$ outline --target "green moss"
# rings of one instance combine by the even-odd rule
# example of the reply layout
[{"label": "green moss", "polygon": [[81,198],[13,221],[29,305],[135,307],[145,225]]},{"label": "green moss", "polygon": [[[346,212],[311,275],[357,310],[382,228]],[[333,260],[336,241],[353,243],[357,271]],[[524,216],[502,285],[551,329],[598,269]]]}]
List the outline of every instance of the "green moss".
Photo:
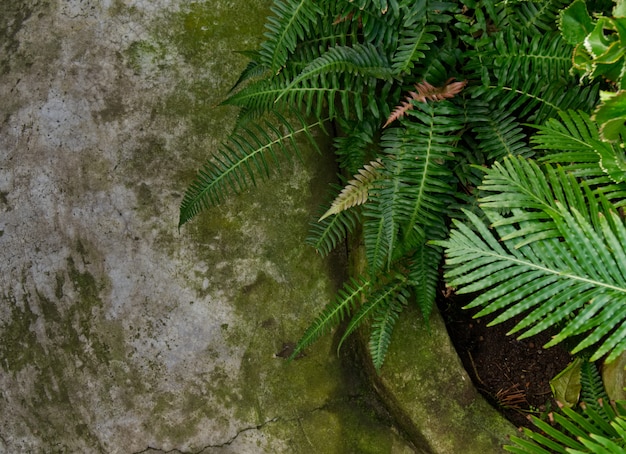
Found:
[{"label": "green moss", "polygon": [[[207,55],[215,55],[216,49],[216,43],[240,42],[254,38],[258,44],[270,1],[249,1],[244,4],[238,4],[231,2],[216,3],[212,2],[194,2],[188,5],[179,13],[172,18],[171,30],[173,30],[171,40],[188,62],[198,66],[213,62],[213,58],[208,60]],[[239,47],[231,50],[244,50]],[[228,23],[232,26],[224,26]],[[236,21],[232,19],[236,16]]]},{"label": "green moss", "polygon": [[45,353],[42,347],[37,341],[36,333],[31,328],[35,323],[37,319],[37,315],[33,312],[28,304],[19,305],[14,296],[10,294],[4,296],[2,302],[3,306],[10,308],[10,321],[3,326],[0,342],[0,358],[2,361],[2,367],[5,372],[18,372],[28,365],[33,363],[36,358],[41,358]]}]

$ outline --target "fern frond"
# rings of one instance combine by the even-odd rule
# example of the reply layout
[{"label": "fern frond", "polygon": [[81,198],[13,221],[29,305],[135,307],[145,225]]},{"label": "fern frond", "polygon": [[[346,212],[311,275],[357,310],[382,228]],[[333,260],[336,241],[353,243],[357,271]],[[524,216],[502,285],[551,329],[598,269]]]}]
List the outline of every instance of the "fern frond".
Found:
[{"label": "fern frond", "polygon": [[481,54],[484,64],[488,64],[492,68],[498,80],[511,80],[511,77],[521,77],[525,74],[531,74],[535,77],[540,77],[546,80],[563,80],[567,78],[568,73],[572,67],[572,47],[566,43],[558,32],[546,33],[534,33],[529,36],[525,34],[516,33],[511,27],[496,35],[493,41],[494,50],[488,53],[481,49]]},{"label": "fern frond", "polygon": [[361,326],[375,313],[383,306],[390,304],[390,300],[395,299],[401,299],[406,305],[406,301],[409,297],[409,293],[406,287],[406,279],[399,275],[399,280],[390,282],[381,289],[368,296],[367,299],[351,319],[342,336],[337,348],[338,353],[346,339],[357,329]]},{"label": "fern frond", "polygon": [[372,189],[381,176],[378,170],[383,167],[382,161],[379,158],[365,165],[355,174],[353,179],[349,181],[332,203],[330,208],[325,212],[319,220],[321,221],[329,216],[348,209],[357,205],[361,205],[367,201],[369,191]]},{"label": "fern frond", "polygon": [[423,317],[427,324],[431,313],[435,303],[436,292],[440,277],[439,268],[443,255],[443,249],[424,241],[411,257],[408,263],[410,267],[408,277],[414,291],[417,305]]},{"label": "fern frond", "polygon": [[[406,179],[401,186],[402,201],[398,206],[405,232],[416,224],[427,225],[439,225],[439,214],[445,212],[444,206],[451,200],[453,179],[451,172],[445,165],[446,161],[452,158],[456,150],[455,144],[457,140],[455,134],[463,128],[459,109],[446,102],[440,102],[432,105],[420,104],[408,114],[418,120],[405,123],[405,132],[399,136],[390,132],[384,135],[382,143],[390,157],[403,160],[404,169],[401,176]],[[384,168],[391,168],[387,163],[383,157]]]},{"label": "fern frond", "polygon": [[240,52],[243,54],[250,56],[251,59],[244,70],[240,74],[238,79],[233,86],[229,91],[230,94],[235,91],[238,87],[246,82],[257,79],[261,78],[268,75],[268,68],[258,62],[258,53],[254,52]]},{"label": "fern frond", "polygon": [[389,218],[385,216],[388,213],[383,212],[383,207],[377,203],[369,203],[364,205],[363,214],[363,237],[365,248],[365,253],[370,274],[375,275],[385,267],[391,254],[392,248],[397,231],[396,226]]},{"label": "fern frond", "polygon": [[418,104],[410,114],[419,121],[404,122],[404,128],[393,128],[386,131],[381,139],[381,145],[385,153],[382,157],[383,166],[380,170],[382,177],[376,188],[372,190],[364,209],[364,235],[366,254],[371,273],[375,274],[385,266],[389,267],[396,246],[398,233],[402,232],[406,236],[415,229],[422,230],[440,225],[442,215],[446,212],[447,205],[452,200],[454,177],[445,164],[451,158],[456,150],[454,146],[455,138],[451,133],[458,131],[462,126],[458,109],[445,101],[434,104]]},{"label": "fern frond", "polygon": [[288,120],[280,114],[275,113],[276,120],[284,130],[279,129],[271,121],[265,121],[253,128],[245,128],[231,135],[228,142],[222,145],[221,149],[204,165],[188,188],[183,198],[180,208],[179,227],[203,210],[220,203],[228,192],[238,193],[255,184],[257,177],[268,178],[273,168],[279,166],[279,151],[287,157],[299,150],[295,143],[296,138],[303,136],[317,150],[317,144],[313,136],[313,129],[323,125],[323,121],[309,122],[295,111],[292,115],[292,120]]},{"label": "fern frond", "polygon": [[286,87],[291,83],[289,79],[280,75],[269,80],[265,79],[251,84],[224,100],[221,104],[237,106],[252,112],[257,117],[267,112],[287,106],[303,106],[305,111],[306,115],[314,115],[318,118],[323,118],[327,116],[331,119],[341,116],[348,118],[355,117],[361,121],[365,118],[364,112],[377,119],[384,100],[376,98],[376,85],[366,84],[362,78],[352,77],[348,74],[330,74],[327,79],[320,85],[317,80],[309,81],[305,80],[297,86]]},{"label": "fern frond", "polygon": [[[447,266],[446,279],[459,293],[484,292],[466,307],[483,307],[477,316],[483,316],[495,312],[501,312],[490,324],[496,324],[523,313],[528,313],[510,332],[511,334],[532,326],[519,337],[525,338],[561,323],[563,328],[545,347],[551,346],[574,336],[584,336],[573,349],[574,353],[593,346],[595,350],[590,360],[595,360],[606,354],[613,359],[626,349],[626,275],[623,271],[626,267],[626,228],[616,211],[598,212],[598,222],[596,227],[574,209],[569,210],[557,202],[558,212],[552,218],[561,237],[535,241],[520,248],[511,240],[502,240],[503,236],[510,235],[515,226],[495,227],[494,235],[476,215],[466,212],[470,227],[457,221],[448,240],[434,243],[446,247]],[[496,212],[485,211],[492,223],[496,223],[500,217]]]},{"label": "fern frond", "polygon": [[507,2],[509,17],[509,25],[519,30],[525,30],[539,34],[554,30],[558,16],[559,11],[570,3],[570,0],[553,0],[537,1],[516,0]]},{"label": "fern frond", "polygon": [[309,63],[295,79],[285,88],[284,93],[278,96],[275,102],[277,102],[294,87],[306,80],[312,80],[331,73],[341,73],[350,77],[357,77],[390,80],[393,74],[386,56],[377,48],[372,45],[365,45],[355,44],[352,46],[333,46],[320,56]]},{"label": "fern frond", "polygon": [[511,80],[511,84],[493,85],[487,85],[480,87],[473,87],[469,95],[476,97],[482,97],[486,101],[497,104],[500,108],[508,110],[527,123],[542,124],[548,119],[557,115],[559,111],[570,110],[589,110],[597,101],[599,89],[599,85],[586,86],[572,85],[565,84],[559,81],[552,81],[546,82],[545,80],[529,78],[524,80]]},{"label": "fern frond", "polygon": [[559,112],[561,120],[551,119],[543,126],[539,126],[537,134],[532,138],[535,148],[552,151],[541,158],[541,162],[558,163],[564,166],[567,171],[579,177],[585,178],[589,185],[596,185],[609,186],[613,183],[621,183],[626,181],[626,172],[624,168],[624,151],[618,144],[605,142],[601,140],[597,125],[588,114],[582,111]]},{"label": "fern frond", "polygon": [[534,416],[530,417],[537,429],[533,431],[529,429],[524,429],[525,439],[513,436],[510,438],[514,445],[505,445],[504,450],[519,454],[548,454],[552,453],[569,454],[618,454],[623,453],[626,437],[626,420],[623,415],[616,415],[608,425],[591,411],[583,411],[582,415],[569,408],[563,407],[559,413],[553,413],[554,425],[549,424]]},{"label": "fern frond", "polygon": [[360,214],[355,210],[346,210],[336,214],[335,216],[329,217],[322,220],[311,222],[308,235],[305,241],[306,244],[313,247],[320,255],[325,256],[335,249],[337,245],[346,239],[348,234],[353,233],[360,222]]},{"label": "fern frond", "polygon": [[468,81],[452,82],[453,79],[449,79],[443,87],[435,87],[425,81],[415,84],[416,91],[410,91],[403,102],[394,109],[383,126],[385,128],[394,121],[404,116],[408,110],[414,109],[414,102],[420,102],[424,103],[428,100],[433,101],[440,101],[446,99],[452,98],[462,90]]},{"label": "fern frond", "polygon": [[380,371],[390,344],[393,331],[400,314],[407,305],[408,292],[404,291],[398,291],[395,298],[386,300],[386,304],[379,305],[373,316],[373,322],[368,346],[375,370]]},{"label": "fern frond", "polygon": [[616,415],[609,403],[610,400],[607,394],[600,374],[595,364],[588,361],[582,361],[581,366],[581,374],[580,378],[581,384],[581,399],[589,409],[593,410],[600,417],[609,422]]},{"label": "fern frond", "polygon": [[321,313],[312,323],[298,342],[291,355],[290,360],[294,358],[303,350],[344,320],[361,302],[364,297],[369,290],[372,284],[369,280],[362,278],[357,279],[352,278],[344,284],[342,289],[338,291],[336,298],[327,305]]},{"label": "fern frond", "polygon": [[399,37],[397,48],[392,58],[392,68],[395,75],[403,75],[408,73],[414,68],[415,64],[425,57],[425,53],[431,49],[430,44],[436,40],[435,33],[443,31],[440,26],[433,24],[428,24],[426,18],[426,0],[415,1],[412,9],[405,15]]},{"label": "fern frond", "polygon": [[510,155],[529,157],[533,153],[527,143],[527,137],[520,124],[515,117],[505,110],[496,109],[492,109],[485,105],[481,107],[473,106],[467,112],[469,126],[475,134],[476,144],[476,148],[485,158],[487,162],[493,162]]},{"label": "fern frond", "polygon": [[324,13],[317,3],[309,0],[274,0],[271,10],[274,15],[267,18],[266,26],[267,30],[264,34],[266,40],[261,44],[260,55],[261,63],[265,64],[275,74],[284,66],[290,53],[295,50],[298,40],[308,35],[312,27],[317,21],[318,17]]},{"label": "fern frond", "polygon": [[518,157],[511,157],[500,163],[495,163],[492,168],[486,171],[483,182],[479,188],[484,194],[479,199],[479,204],[483,209],[500,210],[513,210],[513,214],[499,219],[492,227],[498,227],[520,223],[520,228],[503,237],[504,241],[524,236],[524,240],[519,242],[516,247],[541,239],[560,236],[552,219],[558,215],[559,203],[577,210],[584,215],[588,221],[593,222],[593,207],[597,206],[597,200],[586,184],[579,183],[572,174],[567,174],[563,169],[546,166],[545,174],[534,161]]}]

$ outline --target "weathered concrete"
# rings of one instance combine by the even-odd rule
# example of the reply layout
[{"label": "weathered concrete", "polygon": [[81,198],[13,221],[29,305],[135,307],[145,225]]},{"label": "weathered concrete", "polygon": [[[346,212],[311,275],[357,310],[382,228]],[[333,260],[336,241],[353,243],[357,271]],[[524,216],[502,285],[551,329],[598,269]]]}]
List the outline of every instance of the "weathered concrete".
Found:
[{"label": "weathered concrete", "polygon": [[519,435],[515,427],[486,402],[473,385],[450,341],[441,315],[435,310],[429,320],[429,330],[425,326],[416,308],[408,308],[406,314],[397,323],[384,367],[380,376],[370,369],[370,376],[378,392],[383,398],[394,417],[425,454],[463,453],[467,454],[506,453],[502,446],[509,443],[511,435]]},{"label": "weathered concrete", "polygon": [[281,358],[282,347],[295,341],[308,323],[334,293],[344,271],[336,256],[325,262],[303,245],[310,214],[324,192],[332,163],[305,152],[305,162],[286,164],[280,177],[222,205],[177,231],[177,212],[183,191],[209,150],[215,150],[233,124],[234,110],[215,107],[246,63],[232,51],[257,47],[270,1],[114,0],[3,0],[0,13],[0,452],[69,452],[340,453],[490,453],[511,429],[476,395],[452,350],[442,325],[434,319],[432,336],[424,333],[415,316],[402,319],[381,376],[373,380],[400,424],[395,424],[347,361],[338,361],[328,336],[290,365]]},{"label": "weathered concrete", "polygon": [[302,244],[311,208],[323,192],[324,160],[307,155],[308,162],[288,165],[277,182],[236,198],[177,232],[177,212],[183,191],[198,166],[232,126],[232,110],[215,107],[246,62],[231,51],[258,45],[269,1],[109,0],[2,0],[0,14],[0,452],[102,452],[309,453],[412,453],[411,447],[389,421],[372,410],[372,399],[355,376],[343,369],[326,338],[297,362],[289,364],[275,354],[287,343],[295,341],[307,323],[334,293],[339,274]]}]

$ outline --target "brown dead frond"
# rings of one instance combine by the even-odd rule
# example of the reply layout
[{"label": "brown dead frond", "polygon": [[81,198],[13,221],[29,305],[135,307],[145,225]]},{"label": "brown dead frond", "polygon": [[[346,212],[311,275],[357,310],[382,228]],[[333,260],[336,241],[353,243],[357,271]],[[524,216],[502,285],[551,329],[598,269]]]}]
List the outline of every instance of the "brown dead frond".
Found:
[{"label": "brown dead frond", "polygon": [[463,89],[468,81],[452,82],[455,78],[451,78],[441,87],[435,87],[425,81],[415,84],[416,91],[411,91],[400,104],[392,112],[383,127],[386,127],[394,121],[402,117],[409,110],[413,109],[413,101],[423,102],[432,101],[438,101],[453,97]]},{"label": "brown dead frond", "polygon": [[510,387],[506,389],[501,389],[496,393],[495,397],[499,405],[504,408],[512,409],[516,409],[520,410],[523,407],[529,405],[524,391],[520,389],[518,384],[515,384]]}]

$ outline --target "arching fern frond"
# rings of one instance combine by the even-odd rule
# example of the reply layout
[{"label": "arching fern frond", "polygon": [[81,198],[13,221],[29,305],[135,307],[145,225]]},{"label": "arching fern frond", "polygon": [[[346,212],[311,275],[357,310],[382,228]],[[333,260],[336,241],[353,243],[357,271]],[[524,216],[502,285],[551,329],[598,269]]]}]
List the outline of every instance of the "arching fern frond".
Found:
[{"label": "arching fern frond", "polygon": [[543,126],[537,126],[538,133],[533,137],[532,141],[538,149],[553,151],[540,159],[544,162],[557,163],[564,165],[567,170],[580,177],[586,178],[589,184],[600,184],[621,183],[626,181],[626,162],[623,149],[616,143],[606,142],[601,140],[598,127],[588,114],[582,111],[559,112],[560,120],[552,119]]},{"label": "arching fern frond", "polygon": [[285,106],[303,106],[307,115],[314,115],[319,118],[326,117],[333,119],[339,115],[348,118],[355,117],[362,121],[364,117],[364,112],[378,119],[381,104],[385,101],[377,98],[376,85],[369,85],[364,83],[363,79],[345,74],[330,74],[327,79],[320,85],[315,81],[305,80],[296,86],[292,86],[288,89],[289,79],[279,76],[253,83],[223,101],[221,105],[231,105],[240,107],[252,112],[255,117]]},{"label": "arching fern frond", "polygon": [[[309,232],[305,242],[308,245],[313,247],[321,256],[326,256],[333,250],[352,233],[356,230],[356,226],[360,223],[360,214],[358,210],[344,210],[331,217],[324,218],[323,220],[316,220],[310,223]],[[337,185],[335,194],[339,193],[340,189]],[[324,212],[323,208],[320,213]]]},{"label": "arching fern frond", "polygon": [[523,80],[510,80],[511,84],[504,83],[500,85],[486,85],[479,87],[472,87],[468,94],[475,97],[482,97],[486,101],[512,113],[525,122],[536,124],[542,124],[549,118],[557,116],[558,112],[568,110],[590,110],[598,99],[599,85],[583,86],[572,84],[565,84],[559,81],[551,81],[547,83],[542,79],[534,79],[530,78]]},{"label": "arching fern frond", "polygon": [[385,304],[378,305],[374,313],[370,336],[368,345],[373,364],[378,372],[382,366],[391,341],[392,333],[400,314],[406,306],[409,295],[405,288],[400,287],[394,298],[388,299]]},{"label": "arching fern frond", "polygon": [[293,153],[297,154],[299,149],[295,142],[296,138],[303,137],[317,150],[317,144],[313,136],[313,129],[323,125],[323,121],[308,122],[301,114],[293,112],[289,121],[279,113],[274,114],[281,129],[272,122],[266,121],[251,128],[244,128],[232,134],[215,155],[204,165],[186,191],[180,208],[179,227],[208,207],[221,203],[227,193],[238,193],[255,184],[257,177],[267,178],[275,167],[280,166],[279,153],[288,157]]},{"label": "arching fern frond", "polygon": [[310,81],[331,73],[341,73],[350,77],[357,77],[390,80],[393,74],[386,56],[381,50],[371,45],[355,44],[351,46],[333,46],[320,56],[309,63],[290,83],[285,89],[284,93],[277,97],[276,102],[292,89],[306,80]]},{"label": "arching fern frond", "polygon": [[[404,132],[399,135],[391,131],[384,135],[382,143],[390,158],[402,159],[405,165],[399,177],[406,179],[401,186],[402,201],[397,206],[405,233],[416,224],[427,225],[438,225],[440,219],[438,213],[445,212],[444,206],[450,201],[452,193],[452,173],[444,164],[451,159],[457,150],[455,146],[457,139],[456,135],[463,127],[459,109],[446,101],[429,104],[419,104],[407,114],[417,121],[406,122]],[[383,158],[384,168],[391,168]]]},{"label": "arching fern frond", "polygon": [[359,306],[364,297],[369,290],[372,284],[369,280],[362,278],[357,279],[352,278],[344,284],[334,300],[327,304],[325,308],[309,327],[299,341],[290,356],[290,360],[294,358],[303,350],[340,323]]},{"label": "arching fern frond", "polygon": [[[617,213],[611,209],[598,212],[596,224],[591,223],[575,209],[569,210],[558,202],[558,212],[551,217],[561,237],[535,241],[519,248],[514,240],[503,240],[516,226],[495,227],[493,232],[474,214],[467,212],[468,225],[457,222],[448,240],[435,243],[446,248],[446,281],[460,293],[483,292],[466,307],[483,307],[476,316],[483,316],[495,312],[501,313],[489,324],[497,324],[521,314],[526,314],[509,334],[527,329],[519,338],[532,336],[550,327],[563,327],[545,347],[552,346],[566,339],[576,338],[578,343],[572,350],[573,354],[593,346],[592,362],[608,354],[609,362],[626,349],[626,227]],[[491,223],[497,223],[500,217],[495,211],[484,211]]]},{"label": "arching fern frond", "polygon": [[364,204],[367,200],[369,192],[380,178],[380,173],[377,171],[383,167],[382,161],[378,159],[365,165],[355,174],[353,179],[349,181],[332,203],[330,208],[321,216],[320,221],[332,215],[348,209],[354,206]]},{"label": "arching fern frond", "polygon": [[519,30],[526,30],[538,34],[553,30],[557,20],[559,11],[564,7],[570,3],[570,0],[551,0],[537,1],[515,0],[506,2],[509,18],[509,25]]},{"label": "arching fern frond", "polygon": [[516,247],[541,239],[561,236],[552,220],[559,215],[559,204],[575,209],[590,222],[596,222],[597,207],[598,201],[587,185],[576,180],[574,176],[565,172],[562,168],[545,167],[545,173],[536,162],[519,157],[510,157],[501,163],[497,162],[486,172],[481,187],[482,195],[479,199],[480,208],[494,210],[512,210],[512,215],[503,216],[492,225],[495,227],[515,224],[519,224],[520,228],[513,231],[502,239],[523,238]]},{"label": "arching fern frond", "polygon": [[406,279],[398,275],[399,280],[390,282],[381,289],[369,295],[367,299],[361,306],[351,319],[338,344],[337,351],[339,351],[344,342],[351,334],[385,306],[391,304],[391,299],[399,299],[405,304],[410,295],[406,285]]},{"label": "arching fern frond", "polygon": [[426,18],[426,0],[414,1],[411,9],[405,14],[399,36],[398,44],[392,59],[392,68],[395,74],[400,76],[408,73],[414,68],[415,64],[425,57],[425,52],[430,50],[430,44],[436,40],[436,36],[434,33],[441,32],[441,26],[434,24],[428,24]]},{"label": "arching fern frond", "polygon": [[492,69],[498,80],[509,80],[513,77],[526,77],[531,74],[535,77],[540,77],[544,80],[565,80],[572,66],[572,55],[573,48],[564,41],[560,34],[556,32],[548,33],[534,33],[529,35],[517,33],[508,26],[507,29],[495,35],[490,44],[491,48],[484,47],[479,50],[482,63]]},{"label": "arching fern frond", "polygon": [[287,60],[289,54],[293,52],[297,44],[298,39],[303,39],[310,31],[319,16],[323,14],[323,10],[319,7],[317,2],[306,0],[274,0],[271,10],[274,15],[267,18],[266,27],[268,31],[264,33],[266,40],[261,44],[260,55],[261,63],[265,64],[273,73],[277,73]]},{"label": "arching fern frond", "polygon": [[475,135],[475,147],[485,158],[487,162],[493,162],[509,155],[517,155],[527,157],[533,154],[528,144],[527,137],[517,118],[504,109],[492,108],[487,104],[481,105],[477,102],[473,102],[467,108],[468,125]]},{"label": "arching fern frond", "polygon": [[416,105],[414,110],[408,113],[418,121],[403,121],[404,128],[393,128],[386,131],[381,139],[381,145],[385,153],[382,157],[383,166],[380,170],[382,177],[379,184],[370,194],[364,209],[364,239],[367,259],[371,274],[375,274],[386,266],[390,266],[399,232],[406,236],[415,229],[423,230],[440,224],[441,218],[452,198],[454,177],[444,163],[451,159],[456,149],[454,145],[456,139],[453,133],[461,129],[462,125],[458,109],[448,102],[442,101],[437,103]]}]

